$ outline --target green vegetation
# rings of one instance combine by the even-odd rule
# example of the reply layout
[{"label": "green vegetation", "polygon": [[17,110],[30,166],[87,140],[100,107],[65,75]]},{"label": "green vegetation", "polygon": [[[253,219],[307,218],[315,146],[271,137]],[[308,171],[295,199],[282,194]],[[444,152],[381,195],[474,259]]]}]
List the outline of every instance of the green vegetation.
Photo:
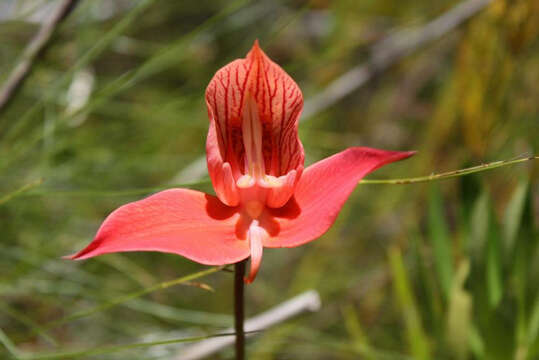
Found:
[{"label": "green vegetation", "polygon": [[[201,266],[178,256],[156,253],[112,254],[77,263],[60,258],[88,244],[104,217],[118,206],[158,190],[179,185],[212,192],[208,179],[195,177],[191,165],[204,154],[208,121],[203,91],[216,70],[233,59],[243,57],[257,37],[265,51],[298,82],[307,101],[349,70],[369,60],[372,48],[390,34],[424,24],[454,8],[456,1],[261,0],[135,1],[82,0],[61,24],[44,54],[35,62],[31,73],[0,117],[0,358],[172,359],[182,342],[218,334],[232,324],[232,274],[224,269]],[[531,160],[440,181],[410,183],[366,181],[358,187],[329,233],[306,246],[292,249],[266,249],[258,279],[246,288],[247,316],[255,315],[303,291],[316,288],[322,299],[321,311],[300,316],[249,339],[247,353],[251,359],[499,359],[530,360],[539,358],[539,205],[538,160]],[[535,0],[494,0],[471,19],[431,43],[419,48],[299,126],[308,164],[355,144],[393,150],[418,150],[413,158],[383,168],[365,180],[417,177],[497,161],[539,155],[539,3]],[[0,85],[7,79],[40,25],[24,20],[49,2],[15,1],[21,8],[12,19],[0,20]],[[221,352],[215,359],[233,359],[232,349]]]}]

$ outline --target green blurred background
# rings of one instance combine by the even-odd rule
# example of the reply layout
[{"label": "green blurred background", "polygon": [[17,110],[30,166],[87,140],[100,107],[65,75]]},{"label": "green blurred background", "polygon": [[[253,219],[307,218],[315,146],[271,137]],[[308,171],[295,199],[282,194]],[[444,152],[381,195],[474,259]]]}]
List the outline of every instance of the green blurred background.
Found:
[{"label": "green blurred background", "polygon": [[[392,34],[407,34],[450,10],[460,2],[447,0],[237,1],[82,0],[60,27],[23,86],[0,115],[0,343],[0,359],[65,351],[217,333],[232,323],[232,273],[221,271],[196,280],[205,284],[180,285],[145,295],[78,319],[61,320],[162,282],[206,269],[202,266],[170,254],[138,253],[108,255],[77,263],[59,258],[88,244],[104,217],[115,208],[160,189],[196,180],[194,163],[203,155],[208,122],[203,94],[215,70],[244,55],[258,37],[263,49],[297,81],[309,101],[349,70],[373,60],[373,50]],[[322,310],[296,317],[249,340],[248,353],[251,359],[539,359],[539,251],[536,225],[539,212],[538,161],[530,162],[440,182],[405,185],[359,185],[331,230],[320,239],[296,249],[266,249],[258,279],[247,288],[247,312],[250,317],[310,288],[320,292]],[[539,2],[535,0],[494,0],[468,21],[376,73],[367,83],[303,121],[299,128],[308,164],[350,146],[360,145],[395,150],[418,150],[417,156],[375,172],[369,179],[413,177],[536,153],[539,146]],[[0,84],[4,82],[42,22],[57,1],[0,0]],[[93,356],[99,359],[173,359],[181,343]],[[202,182],[185,186],[212,192],[206,177]],[[211,359],[232,359],[234,353],[229,349]]]}]

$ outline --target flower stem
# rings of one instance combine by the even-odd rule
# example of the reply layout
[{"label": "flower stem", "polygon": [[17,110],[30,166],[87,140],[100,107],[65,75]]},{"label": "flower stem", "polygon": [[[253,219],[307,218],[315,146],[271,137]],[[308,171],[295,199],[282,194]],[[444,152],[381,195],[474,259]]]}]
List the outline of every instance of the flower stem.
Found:
[{"label": "flower stem", "polygon": [[245,360],[245,344],[244,321],[244,279],[246,264],[246,259],[235,264],[234,293],[234,308],[235,328],[236,340],[235,344],[236,352],[236,360]]}]

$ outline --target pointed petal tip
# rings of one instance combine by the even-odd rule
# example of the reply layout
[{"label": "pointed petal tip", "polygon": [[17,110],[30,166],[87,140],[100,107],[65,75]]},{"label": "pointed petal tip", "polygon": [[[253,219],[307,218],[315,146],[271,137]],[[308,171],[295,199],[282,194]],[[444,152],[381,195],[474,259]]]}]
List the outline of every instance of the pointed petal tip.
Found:
[{"label": "pointed petal tip", "polygon": [[[60,257],[65,260],[71,260],[78,261],[90,258],[101,254],[97,253],[98,254],[92,254],[92,251],[95,244],[92,242],[85,248],[78,252]],[[92,248],[89,247],[92,246]]]},{"label": "pointed petal tip", "polygon": [[249,52],[247,57],[249,57],[249,55],[253,56],[256,58],[263,57],[261,56],[265,55],[264,51],[261,48],[258,39],[255,39],[255,40],[251,49]]},{"label": "pointed petal tip", "polygon": [[248,276],[244,277],[244,282],[247,284],[251,284],[256,278],[260,266],[260,262],[259,262],[256,264],[253,263],[253,259],[251,259],[251,265],[250,270]]},{"label": "pointed petal tip", "polygon": [[252,225],[248,231],[248,235],[250,250],[250,257],[251,261],[249,275],[244,278],[244,282],[248,284],[252,283],[256,277],[260,267],[262,258],[263,250],[263,245],[264,241],[268,236],[265,230],[261,228],[257,225]]},{"label": "pointed petal tip", "polygon": [[409,150],[411,151],[406,151],[405,154],[407,154],[407,157],[410,157],[418,153],[418,151],[416,150]]},{"label": "pointed petal tip", "polygon": [[369,171],[370,172],[384,165],[409,158],[417,153],[415,150],[411,151],[401,151],[383,150],[374,148],[364,147],[353,147],[344,151],[364,157],[375,159],[378,163],[374,168]]},{"label": "pointed petal tip", "polygon": [[416,150],[413,150],[409,151],[399,152],[395,152],[396,154],[395,158],[396,158],[399,160],[407,159],[408,158],[415,155],[417,152]]},{"label": "pointed petal tip", "polygon": [[352,147],[309,166],[303,173],[297,185],[294,195],[293,201],[288,202],[283,208],[273,210],[279,225],[279,234],[263,244],[266,247],[293,247],[301,245],[320,237],[332,226],[342,207],[358,183],[364,176],[385,165],[408,158],[416,153],[415,151],[392,151],[363,147]]},{"label": "pointed petal tip", "polygon": [[[260,254],[255,255],[251,255],[251,263],[249,272],[248,276],[244,277],[244,281],[246,284],[250,284],[255,280],[259,270],[261,263],[262,250],[261,252],[260,250]],[[262,248],[262,246],[259,247]]]},{"label": "pointed petal tip", "polygon": [[104,253],[92,253],[88,251],[84,251],[87,249],[83,249],[82,251],[68,255],[62,256],[61,259],[65,260],[80,261],[88,259],[96,256],[106,254]]}]

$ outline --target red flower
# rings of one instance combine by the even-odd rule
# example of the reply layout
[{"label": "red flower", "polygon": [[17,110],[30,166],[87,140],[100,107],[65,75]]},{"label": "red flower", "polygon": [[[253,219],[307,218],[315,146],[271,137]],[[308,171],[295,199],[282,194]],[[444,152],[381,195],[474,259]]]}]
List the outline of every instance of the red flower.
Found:
[{"label": "red flower", "polygon": [[297,132],[298,122],[303,104],[302,94],[296,83],[278,65],[271,61],[256,42],[246,58],[235,60],[218,71],[205,91],[210,122],[206,146],[208,169],[217,197],[188,189],[170,189],[153,195],[145,199],[124,205],[110,214],[99,229],[95,238],[86,248],[69,258],[83,259],[106,253],[128,251],[158,251],[179,254],[199,263],[211,265],[231,264],[251,257],[251,270],[246,282],[253,282],[259,268],[264,247],[295,247],[320,237],[333,223],[344,203],[361,178],[383,165],[409,157],[414,152],[394,152],[361,147],[351,148],[316,163],[304,170],[304,151]]}]

